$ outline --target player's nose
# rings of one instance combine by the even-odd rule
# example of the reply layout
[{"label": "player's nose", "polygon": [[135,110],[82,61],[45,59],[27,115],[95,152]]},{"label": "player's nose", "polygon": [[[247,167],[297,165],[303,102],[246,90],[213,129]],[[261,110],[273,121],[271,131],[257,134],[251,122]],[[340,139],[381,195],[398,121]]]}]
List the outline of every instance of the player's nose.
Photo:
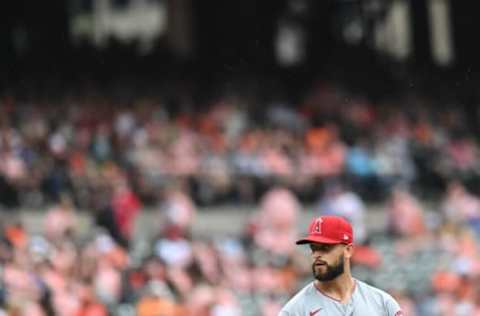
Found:
[{"label": "player's nose", "polygon": [[321,251],[316,250],[312,250],[311,255],[315,260],[317,260],[321,258],[323,254]]}]

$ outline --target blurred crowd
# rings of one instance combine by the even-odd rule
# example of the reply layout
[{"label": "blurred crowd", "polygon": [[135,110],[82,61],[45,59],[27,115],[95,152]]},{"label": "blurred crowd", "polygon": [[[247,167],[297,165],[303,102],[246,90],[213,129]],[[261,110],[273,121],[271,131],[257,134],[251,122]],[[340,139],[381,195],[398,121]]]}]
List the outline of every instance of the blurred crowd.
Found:
[{"label": "blurred crowd", "polygon": [[[192,227],[199,212],[191,198],[180,189],[171,189],[165,194],[164,201],[151,215],[153,234],[141,237],[124,234],[119,221],[106,221],[108,209],[96,214],[91,225],[81,230],[77,210],[69,198],[64,197],[46,212],[40,232],[33,233],[19,220],[10,214],[2,219],[0,250],[0,315],[131,316],[166,316],[189,315],[212,316],[276,316],[283,304],[301,287],[313,279],[308,248],[296,246],[295,241],[302,233],[299,229],[299,218],[305,214],[297,197],[289,189],[277,187],[270,190],[262,197],[257,211],[250,213],[241,234],[216,236],[207,232],[192,234]],[[480,315],[480,260],[478,246],[480,231],[480,198],[468,192],[459,181],[450,182],[445,198],[436,206],[428,206],[402,186],[394,188],[382,210],[386,216],[379,230],[372,230],[368,223],[368,209],[361,197],[340,182],[332,183],[311,210],[314,215],[335,214],[348,218],[354,225],[355,251],[353,259],[353,273],[355,277],[385,289],[398,299],[406,315],[421,316]],[[130,224],[137,219],[138,213],[133,211]],[[119,215],[111,210],[113,219]]]},{"label": "blurred crowd", "polygon": [[157,230],[149,240],[130,240],[129,246],[122,246],[122,241],[113,237],[101,214],[85,232],[79,232],[78,214],[70,200],[66,198],[48,210],[44,218],[42,229],[39,234],[31,234],[22,223],[6,217],[3,222],[0,257],[1,264],[0,301],[4,315],[89,315],[93,316],[110,315],[166,316],[185,315],[276,315],[281,305],[296,288],[297,276],[304,275],[308,267],[306,259],[295,255],[296,222],[300,211],[300,204],[291,192],[285,189],[274,189],[262,198],[261,211],[252,216],[242,235],[219,238],[215,236],[192,236],[191,229],[197,210],[191,199],[181,191],[170,190],[155,217]]},{"label": "blurred crowd", "polygon": [[[478,252],[480,229],[480,199],[474,190],[478,175],[478,145],[462,109],[437,107],[420,97],[408,97],[400,101],[372,101],[325,84],[316,87],[294,103],[277,97],[262,104],[259,100],[228,94],[201,106],[188,97],[172,103],[159,97],[136,98],[127,105],[101,95],[68,96],[34,102],[28,98],[4,97],[0,103],[0,203],[2,211],[0,249],[0,315],[32,315],[98,316],[109,315],[168,316],[185,315],[208,316],[276,316],[283,303],[312,277],[308,249],[295,246],[303,205],[310,205],[316,215],[333,214],[344,216],[353,223],[355,234],[354,276],[387,290],[396,297],[407,315],[480,315],[480,258]],[[225,203],[254,206],[259,210],[251,214],[242,234],[229,236],[193,235],[192,230],[199,207]],[[30,232],[14,211],[18,208],[48,208],[39,234]],[[153,208],[155,233],[144,240],[135,235],[134,224],[145,207]],[[370,230],[368,205],[378,202],[385,218],[379,231]],[[80,230],[78,216],[87,211],[93,224]],[[432,197],[435,202],[425,203],[425,197]]]},{"label": "blurred crowd", "polygon": [[345,178],[361,196],[369,201],[379,201],[385,198],[393,186],[403,182],[426,196],[444,191],[449,180],[459,178],[475,187],[479,177],[479,149],[474,137],[476,128],[467,124],[472,119],[459,107],[443,107],[419,96],[407,96],[400,100],[371,100],[331,85],[319,84],[293,102],[277,96],[258,98],[230,92],[197,103],[186,88],[167,98],[160,95],[146,97],[114,98],[92,91],[83,95],[67,94],[57,98],[41,98],[5,96],[0,101],[0,203],[7,207],[39,207],[58,200],[61,193],[67,192],[73,197],[75,205],[83,209],[95,207],[95,192],[120,174],[130,184],[142,203],[153,205],[161,200],[162,191],[173,181],[187,190],[197,204],[204,206],[226,203],[256,203],[262,195],[275,184],[287,186],[304,201],[313,202],[326,179]]}]

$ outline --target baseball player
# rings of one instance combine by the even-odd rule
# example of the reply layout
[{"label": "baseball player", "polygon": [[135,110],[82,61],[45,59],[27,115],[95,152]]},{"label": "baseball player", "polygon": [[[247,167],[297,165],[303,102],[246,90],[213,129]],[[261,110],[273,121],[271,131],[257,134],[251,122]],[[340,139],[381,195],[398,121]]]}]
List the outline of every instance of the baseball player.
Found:
[{"label": "baseball player", "polygon": [[403,316],[401,309],[392,296],[381,290],[356,279],[351,276],[350,260],[353,253],[353,232],[351,224],[342,217],[334,216],[322,216],[311,220],[308,236],[296,242],[298,244],[309,244],[311,251],[312,269],[315,280],[307,285],[288,302],[280,312],[279,316],[383,316]]}]

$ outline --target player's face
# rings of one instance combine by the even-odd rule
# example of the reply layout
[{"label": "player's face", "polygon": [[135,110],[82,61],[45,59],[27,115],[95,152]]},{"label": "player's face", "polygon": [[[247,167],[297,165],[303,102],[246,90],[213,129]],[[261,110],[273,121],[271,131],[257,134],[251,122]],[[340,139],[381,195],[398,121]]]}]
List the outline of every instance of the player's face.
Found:
[{"label": "player's face", "polygon": [[310,244],[311,252],[313,260],[312,267],[313,274],[315,278],[320,281],[330,281],[336,278],[340,275],[344,273],[344,249],[345,245],[341,244],[332,245],[328,244]]}]

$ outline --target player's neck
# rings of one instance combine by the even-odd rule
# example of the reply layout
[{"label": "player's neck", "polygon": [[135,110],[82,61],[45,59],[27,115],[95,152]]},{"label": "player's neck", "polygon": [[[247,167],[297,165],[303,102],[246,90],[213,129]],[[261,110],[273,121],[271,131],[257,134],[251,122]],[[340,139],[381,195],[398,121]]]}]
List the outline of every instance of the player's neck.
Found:
[{"label": "player's neck", "polygon": [[350,273],[346,272],[331,281],[321,281],[315,280],[315,287],[323,294],[333,299],[342,303],[347,303],[350,299],[354,291],[355,287],[355,281],[352,277]]}]

